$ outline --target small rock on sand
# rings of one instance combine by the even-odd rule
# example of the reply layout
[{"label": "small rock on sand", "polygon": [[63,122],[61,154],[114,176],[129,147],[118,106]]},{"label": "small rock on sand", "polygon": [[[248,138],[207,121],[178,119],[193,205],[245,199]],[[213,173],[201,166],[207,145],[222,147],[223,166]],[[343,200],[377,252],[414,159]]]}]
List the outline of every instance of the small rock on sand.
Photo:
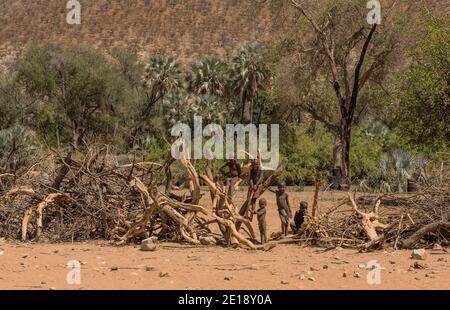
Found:
[{"label": "small rock on sand", "polygon": [[427,253],[425,249],[416,249],[415,251],[414,249],[411,255],[411,258],[418,260],[425,260],[427,256]]},{"label": "small rock on sand", "polygon": [[214,245],[216,244],[216,240],[215,238],[211,236],[205,237],[200,236],[199,239],[199,240],[202,245],[211,246],[209,245]]},{"label": "small rock on sand", "polygon": [[289,283],[288,281],[283,280],[282,279],[281,284],[286,285],[290,284]]},{"label": "small rock on sand", "polygon": [[417,269],[426,269],[426,266],[425,265],[418,262],[415,262],[413,266],[412,267],[412,268]]},{"label": "small rock on sand", "polygon": [[317,280],[313,277],[308,277],[308,280],[314,282]]},{"label": "small rock on sand", "polygon": [[141,243],[141,250],[144,251],[155,251],[157,249],[157,245],[155,243],[152,238],[150,238],[143,240]]}]

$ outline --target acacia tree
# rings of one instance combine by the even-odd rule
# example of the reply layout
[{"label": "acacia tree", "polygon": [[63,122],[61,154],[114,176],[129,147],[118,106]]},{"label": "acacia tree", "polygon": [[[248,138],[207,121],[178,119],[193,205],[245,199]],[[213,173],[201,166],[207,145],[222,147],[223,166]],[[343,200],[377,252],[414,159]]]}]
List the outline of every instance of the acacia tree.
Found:
[{"label": "acacia tree", "polygon": [[123,101],[122,96],[127,85],[120,77],[116,66],[105,57],[92,49],[85,47],[76,47],[66,48],[49,44],[32,46],[27,52],[24,58],[19,61],[17,68],[18,81],[30,96],[40,100],[34,103],[37,113],[41,110],[45,110],[53,115],[63,135],[75,148],[79,147],[80,143],[88,133],[107,134],[111,122],[107,119],[115,116],[115,111]]},{"label": "acacia tree", "polygon": [[[368,102],[362,104],[360,99],[362,90],[371,82],[378,83],[382,80],[389,57],[395,46],[393,38],[386,28],[381,30],[381,36],[377,24],[369,25],[366,20],[367,13],[365,1],[358,0],[348,1],[332,1],[326,5],[321,4],[325,9],[315,17],[307,11],[304,5],[294,0],[290,0],[293,6],[306,21],[304,30],[301,37],[296,38],[295,47],[289,46],[290,52],[287,63],[289,76],[285,76],[282,84],[297,83],[296,102],[291,107],[301,109],[309,114],[314,119],[320,122],[336,136],[333,149],[333,172],[336,177],[335,187],[348,188],[351,182],[350,167],[350,155],[352,128],[361,118],[366,110]],[[287,92],[282,90],[284,96],[288,96]]]}]

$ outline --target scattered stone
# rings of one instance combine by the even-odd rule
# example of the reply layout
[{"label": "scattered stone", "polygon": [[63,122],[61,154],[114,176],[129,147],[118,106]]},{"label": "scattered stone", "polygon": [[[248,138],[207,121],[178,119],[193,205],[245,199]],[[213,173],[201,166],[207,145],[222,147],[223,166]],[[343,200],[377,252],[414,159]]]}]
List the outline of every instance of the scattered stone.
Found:
[{"label": "scattered stone", "polygon": [[319,268],[311,267],[310,266],[310,271],[320,271],[320,269]]},{"label": "scattered stone", "polygon": [[0,250],[0,256],[3,256],[4,254],[4,250]]},{"label": "scattered stone", "polygon": [[156,267],[150,266],[148,266],[144,269],[148,272],[156,271]]},{"label": "scattered stone", "polygon": [[288,281],[283,280],[282,279],[281,284],[286,285],[290,284],[289,283]]},{"label": "scattered stone", "polygon": [[441,262],[447,262],[447,259],[443,258],[440,258],[436,261]]},{"label": "scattered stone", "polygon": [[160,279],[161,278],[169,277],[169,273],[167,272],[160,272],[159,275]]},{"label": "scattered stone", "polygon": [[24,259],[28,258],[28,255],[25,255],[21,257]]},{"label": "scattered stone", "polygon": [[158,237],[157,236],[153,236],[149,238],[147,238],[153,241],[153,243],[157,244],[158,243],[159,243]]},{"label": "scattered stone", "polygon": [[415,269],[426,269],[426,266],[418,262],[414,262],[414,265],[412,267]]},{"label": "scattered stone", "polygon": [[45,281],[41,281],[41,285],[45,285],[47,283]]},{"label": "scattered stone", "polygon": [[120,269],[116,266],[112,266],[114,267],[111,267],[111,271],[117,271]]},{"label": "scattered stone", "polygon": [[342,278],[347,278],[348,275],[347,272],[343,272],[342,276],[344,277]]},{"label": "scattered stone", "polygon": [[225,279],[223,280],[228,281],[230,281],[234,278],[230,276],[227,276],[223,278]]},{"label": "scattered stone", "polygon": [[199,240],[202,245],[211,246],[209,245],[214,245],[216,244],[216,240],[215,238],[211,236],[205,237],[200,236],[199,239]]},{"label": "scattered stone", "polygon": [[357,278],[361,278],[361,274],[358,272],[354,272],[354,277]]},{"label": "scattered stone", "polygon": [[418,260],[425,260],[427,256],[427,253],[425,249],[416,249],[415,251],[414,249],[411,255],[411,258]]},{"label": "scattered stone", "polygon": [[329,266],[328,265],[324,265],[323,268],[325,270],[329,269]]},{"label": "scattered stone", "polygon": [[367,266],[364,264],[359,264],[358,267],[360,269],[367,269]]},{"label": "scattered stone", "polygon": [[305,280],[306,278],[306,276],[302,274],[299,276],[300,281],[301,280]]},{"label": "scattered stone", "polygon": [[143,240],[141,243],[141,250],[144,251],[156,251],[157,247],[157,246],[154,242],[152,238],[150,238]]},{"label": "scattered stone", "polygon": [[344,250],[343,249],[343,248],[339,246],[335,248],[335,250],[340,251]]},{"label": "scattered stone", "polygon": [[415,281],[416,280],[420,281],[421,279],[419,277],[415,277]]},{"label": "scattered stone", "polygon": [[316,281],[314,277],[308,277],[308,280],[314,282]]},{"label": "scattered stone", "polygon": [[390,260],[389,263],[393,265],[397,264],[396,263],[395,261]]},{"label": "scattered stone", "polygon": [[49,290],[53,291],[58,290],[54,287],[49,287]]}]

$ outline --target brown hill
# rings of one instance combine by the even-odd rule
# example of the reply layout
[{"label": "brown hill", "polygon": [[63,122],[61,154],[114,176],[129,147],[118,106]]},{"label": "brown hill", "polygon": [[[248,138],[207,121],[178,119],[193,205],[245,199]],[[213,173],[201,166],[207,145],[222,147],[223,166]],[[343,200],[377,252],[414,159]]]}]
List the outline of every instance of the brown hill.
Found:
[{"label": "brown hill", "polygon": [[[162,52],[175,55],[185,61],[198,57],[214,53],[226,57],[239,46],[248,41],[263,41],[283,33],[288,20],[295,18],[295,13],[287,0],[113,0],[80,0],[82,8],[82,25],[67,25],[66,20],[66,0],[0,0],[1,13],[0,18],[0,58],[15,56],[30,42],[54,42],[70,44],[90,44],[107,51],[113,47],[134,47],[144,56],[158,52]],[[448,14],[448,0],[426,0],[438,12]],[[406,2],[421,2],[407,0]]]}]

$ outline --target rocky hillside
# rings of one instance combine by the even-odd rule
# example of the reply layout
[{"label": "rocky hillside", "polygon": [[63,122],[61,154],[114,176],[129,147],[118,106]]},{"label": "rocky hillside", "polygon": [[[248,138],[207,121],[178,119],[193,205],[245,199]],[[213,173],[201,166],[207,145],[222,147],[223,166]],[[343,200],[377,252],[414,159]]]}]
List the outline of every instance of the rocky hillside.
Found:
[{"label": "rocky hillside", "polygon": [[[80,0],[82,12],[82,25],[67,25],[66,20],[66,5],[68,0],[0,0],[0,59],[15,57],[29,42],[42,42],[46,41],[73,44],[88,43],[106,51],[114,47],[134,47],[144,56],[157,52],[163,52],[176,55],[185,61],[208,54],[215,53],[225,57],[246,41],[263,41],[283,33],[288,21],[296,15],[286,0],[113,0]],[[448,13],[448,0],[426,0],[439,12]],[[408,0],[398,0],[402,2],[421,2]]]}]

